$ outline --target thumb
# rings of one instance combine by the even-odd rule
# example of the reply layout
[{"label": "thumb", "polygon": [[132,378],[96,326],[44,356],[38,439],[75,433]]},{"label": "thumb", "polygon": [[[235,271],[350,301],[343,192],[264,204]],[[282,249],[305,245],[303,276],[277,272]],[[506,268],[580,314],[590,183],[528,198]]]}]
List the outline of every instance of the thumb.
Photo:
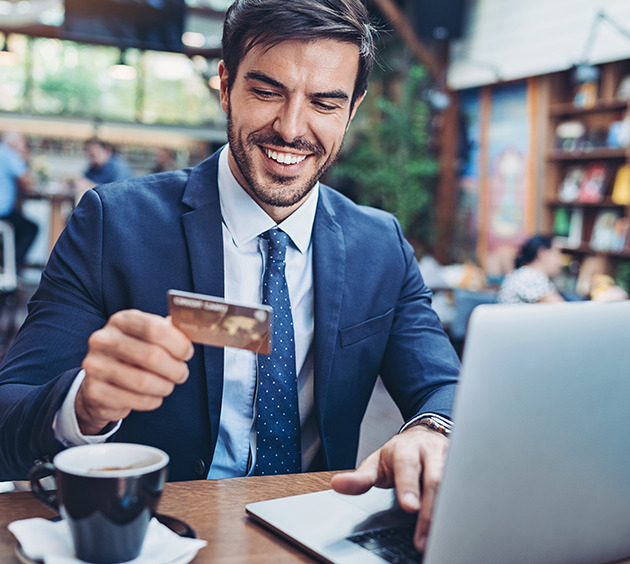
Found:
[{"label": "thumb", "polygon": [[356,470],[337,474],[331,479],[331,485],[333,489],[339,493],[351,495],[356,495],[364,493],[377,483],[379,472],[379,451],[376,451],[366,458],[359,466]]}]

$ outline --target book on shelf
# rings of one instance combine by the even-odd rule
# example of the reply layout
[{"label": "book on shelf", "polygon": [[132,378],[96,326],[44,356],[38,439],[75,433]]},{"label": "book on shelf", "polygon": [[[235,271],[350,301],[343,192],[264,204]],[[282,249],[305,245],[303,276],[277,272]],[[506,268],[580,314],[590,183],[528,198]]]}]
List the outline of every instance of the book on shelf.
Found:
[{"label": "book on shelf", "polygon": [[630,143],[630,118],[614,121],[607,127],[587,127],[582,122],[575,120],[562,122],[556,127],[554,148],[562,152],[582,152],[586,153],[597,150],[606,149],[618,149],[627,147]]},{"label": "book on shelf", "polygon": [[584,135],[579,148],[585,151],[602,148],[607,146],[609,131],[608,129],[597,128],[595,129],[588,129]]},{"label": "book on shelf", "polygon": [[620,252],[625,246],[624,223],[619,221],[623,219],[620,210],[601,210],[596,216],[590,241],[590,245],[593,250],[605,252],[607,251],[614,252]]},{"label": "book on shelf", "polygon": [[618,205],[630,205],[630,165],[624,164],[618,168],[616,173],[611,196],[613,202]]},{"label": "book on shelf", "polygon": [[577,198],[577,201],[581,203],[596,203],[601,202],[606,191],[608,176],[606,164],[598,162],[587,166],[581,181]]},{"label": "book on shelf", "polygon": [[569,233],[570,223],[570,209],[565,207],[557,207],[554,213],[553,220],[553,232],[555,237],[564,240],[568,237]]},{"label": "book on shelf", "polygon": [[625,100],[630,101],[630,75],[627,75],[622,78],[616,93],[616,98],[619,100]]},{"label": "book on shelf", "polygon": [[606,143],[608,147],[615,148],[624,148],[630,144],[630,119],[626,118],[625,119],[614,121],[610,124],[608,131],[607,139]]},{"label": "book on shelf", "polygon": [[563,122],[557,125],[555,132],[555,148],[562,151],[574,151],[580,148],[586,132],[586,128],[582,122],[575,120]]},{"label": "book on shelf", "polygon": [[584,212],[582,208],[573,208],[561,207],[555,210],[553,230],[555,238],[558,244],[566,248],[577,248],[581,246],[582,242],[582,234],[584,218]]},{"label": "book on shelf", "polygon": [[630,246],[630,218],[624,217],[620,217],[615,224],[612,249],[613,252],[625,252]]},{"label": "book on shelf", "polygon": [[598,95],[598,86],[595,79],[580,83],[575,89],[573,103],[577,108],[591,108],[597,103]]},{"label": "book on shelf", "polygon": [[580,187],[585,171],[585,166],[571,166],[567,168],[564,178],[558,188],[558,199],[563,202],[569,203],[577,200],[580,191]]}]

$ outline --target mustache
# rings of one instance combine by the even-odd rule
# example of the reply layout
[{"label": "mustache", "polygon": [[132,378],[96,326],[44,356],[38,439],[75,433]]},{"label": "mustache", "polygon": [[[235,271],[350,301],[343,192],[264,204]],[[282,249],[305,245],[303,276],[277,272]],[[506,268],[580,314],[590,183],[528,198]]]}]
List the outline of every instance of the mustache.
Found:
[{"label": "mustache", "polygon": [[273,146],[279,148],[293,149],[298,151],[312,153],[318,156],[322,156],[325,154],[325,150],[320,144],[316,144],[302,138],[298,138],[291,142],[285,141],[280,135],[273,133],[265,133],[255,132],[248,135],[248,141],[253,144],[264,144]]}]

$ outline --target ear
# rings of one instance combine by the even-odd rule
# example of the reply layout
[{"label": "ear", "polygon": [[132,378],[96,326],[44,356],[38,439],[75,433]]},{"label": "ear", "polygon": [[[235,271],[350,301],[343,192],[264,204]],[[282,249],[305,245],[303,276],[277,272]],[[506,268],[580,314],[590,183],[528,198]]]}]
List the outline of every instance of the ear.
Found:
[{"label": "ear", "polygon": [[223,111],[227,114],[228,110],[229,103],[228,82],[228,73],[225,64],[223,60],[220,60],[218,67],[218,73],[220,80],[220,100]]},{"label": "ear", "polygon": [[350,121],[353,119],[359,106],[364,99],[367,93],[367,91],[366,91],[357,98],[353,106],[352,111],[350,117]]},{"label": "ear", "polygon": [[346,130],[349,126],[351,122],[354,117],[359,106],[364,99],[366,95],[367,92],[364,92],[363,94],[358,97],[354,103],[352,110],[350,114],[346,128]]}]

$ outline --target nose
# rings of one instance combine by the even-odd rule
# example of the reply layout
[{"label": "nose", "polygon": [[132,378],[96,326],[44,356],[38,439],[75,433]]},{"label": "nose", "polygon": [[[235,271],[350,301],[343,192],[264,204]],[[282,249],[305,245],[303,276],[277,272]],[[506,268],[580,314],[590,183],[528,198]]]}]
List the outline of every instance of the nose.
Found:
[{"label": "nose", "polygon": [[273,125],[274,130],[287,142],[290,143],[306,135],[308,127],[307,122],[307,112],[302,103],[298,100],[287,100],[280,108]]}]

